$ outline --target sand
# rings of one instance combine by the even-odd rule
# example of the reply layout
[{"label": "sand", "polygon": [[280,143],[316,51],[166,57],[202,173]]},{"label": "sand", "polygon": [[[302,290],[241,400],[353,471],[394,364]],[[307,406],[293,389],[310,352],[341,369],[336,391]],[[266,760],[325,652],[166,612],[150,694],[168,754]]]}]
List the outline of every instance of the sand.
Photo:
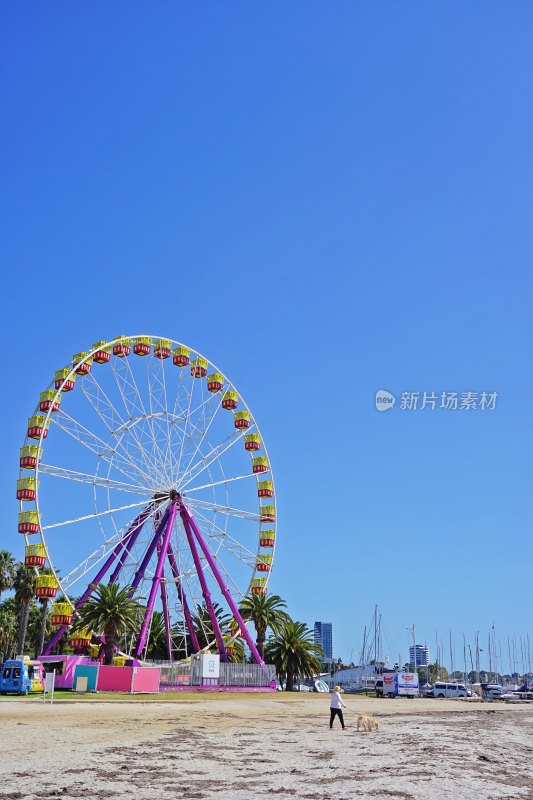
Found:
[{"label": "sand", "polygon": [[[137,800],[165,798],[244,800],[262,797],[314,800],[362,798],[412,800],[533,798],[533,706],[438,700],[379,700],[345,695],[347,731],[329,730],[329,695],[181,695],[175,700],[136,698],[130,702],[78,700],[45,705],[38,699],[0,701],[0,800],[106,798]],[[380,730],[375,733],[355,732],[357,713],[374,713],[380,720]]]}]

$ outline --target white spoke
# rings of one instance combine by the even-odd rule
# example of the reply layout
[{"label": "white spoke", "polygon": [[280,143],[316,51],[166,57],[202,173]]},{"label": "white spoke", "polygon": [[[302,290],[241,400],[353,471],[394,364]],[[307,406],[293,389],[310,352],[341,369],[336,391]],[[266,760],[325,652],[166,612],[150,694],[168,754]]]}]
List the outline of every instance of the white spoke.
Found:
[{"label": "white spoke", "polygon": [[[113,374],[126,411],[130,419],[145,420],[147,425],[152,429],[152,440],[154,436],[153,427],[153,421],[145,407],[129,362],[130,356],[115,360],[119,363],[113,363]],[[162,475],[152,456],[141,443],[140,439],[136,435],[136,440],[152,480],[158,485],[162,486]],[[150,358],[149,355],[143,358]]]},{"label": "white spoke", "polygon": [[196,455],[200,449],[211,426],[221,406],[220,401],[215,409],[207,426],[201,435],[201,437],[190,459],[184,472],[184,475],[187,475],[190,467]]},{"label": "white spoke", "polygon": [[[106,558],[117,545],[125,540],[130,532],[133,520],[123,526],[119,532],[109,539],[76,567],[62,580],[62,587],[66,590],[71,588],[79,580],[105,558]],[[144,524],[146,525],[148,521],[160,508],[160,504],[154,504],[154,508],[149,513]]]},{"label": "white spoke", "polygon": [[125,456],[143,477],[147,478],[145,470],[153,469],[153,465],[148,464],[144,458],[144,468],[138,464],[133,454],[126,449],[122,443],[123,433],[127,431],[138,447],[143,458],[144,452],[137,437],[135,426],[124,420],[98,382],[92,370],[81,383],[82,391],[110,434],[116,438],[120,436],[116,444],[122,448]]},{"label": "white spoke", "polygon": [[133,484],[125,483],[106,478],[96,476],[85,473],[74,471],[51,465],[39,463],[39,473],[51,476],[102,487],[109,489],[137,494],[143,494],[152,495],[152,490]]},{"label": "white spoke", "polygon": [[189,489],[187,490],[186,495],[187,496],[192,493],[202,490],[211,488],[220,485],[224,485],[235,481],[240,480],[251,477],[256,478],[258,477],[254,472],[241,475],[230,478],[225,478],[225,479]]},{"label": "white spoke", "polygon": [[80,522],[85,520],[98,518],[109,514],[116,513],[121,511],[146,505],[146,500],[116,508],[110,509],[103,511],[60,522],[42,526],[42,530],[46,530]]},{"label": "white spoke", "polygon": [[[170,485],[170,477],[167,470],[168,466],[167,462],[159,445],[156,429],[166,444],[167,432],[161,423],[160,416],[168,413],[166,406],[162,401],[164,385],[163,369],[163,360],[155,358],[154,356],[146,356],[148,396],[150,411],[150,425],[152,433],[152,441],[151,445],[154,461],[160,465],[160,474],[166,485]],[[168,427],[168,417],[167,419],[167,429]]]},{"label": "white spoke", "polygon": [[[111,447],[99,437],[94,434],[62,409],[61,409],[50,417],[53,423],[66,433],[95,454],[104,461],[113,465],[114,468],[132,480],[132,476],[128,470],[131,466],[131,463],[118,454],[116,449]],[[121,463],[121,467],[114,463],[115,457]]]},{"label": "white spoke", "polygon": [[200,508],[232,517],[250,520],[256,522],[260,522],[260,516],[258,513],[250,512],[245,510],[222,506],[197,499],[198,498],[189,498],[187,504],[196,508]]},{"label": "white spoke", "polygon": [[245,435],[248,429],[235,429],[235,431],[220,444],[212,448],[210,452],[203,456],[201,460],[197,462],[186,472],[180,476],[180,481],[177,487],[181,492],[193,479],[197,477],[215,461],[220,459],[223,454]]},{"label": "white spoke", "polygon": [[[242,562],[255,568],[256,560],[256,555],[247,550],[241,545],[237,543],[239,549],[244,550],[251,556],[251,560],[247,561],[245,557],[240,556],[237,552],[228,545],[226,538],[236,542],[224,532],[221,531],[222,536],[217,540],[225,550],[238,558]],[[212,548],[204,535],[204,540],[213,557],[217,562],[217,566],[224,574],[227,583],[231,583],[234,588],[234,592],[238,594],[242,600],[244,595],[228,571],[220,560],[217,553]],[[214,525],[202,514],[198,512],[201,517],[206,521],[208,525]],[[208,569],[213,576],[213,580],[217,581],[210,568]],[[209,566],[207,560],[204,556],[207,565]],[[214,538],[211,533],[211,538]]]},{"label": "white spoke", "polygon": [[190,385],[191,387],[190,392],[188,396],[188,400],[186,414],[183,420],[183,427],[181,444],[176,474],[176,480],[179,482],[181,466],[185,445],[185,441],[187,437],[187,424],[190,419],[190,412],[195,383],[198,379],[192,377]]},{"label": "white spoke", "polygon": [[200,517],[213,529],[209,536],[230,553],[244,563],[255,568],[257,554],[247,548],[240,542],[225,531],[198,510],[196,510],[195,515]]}]

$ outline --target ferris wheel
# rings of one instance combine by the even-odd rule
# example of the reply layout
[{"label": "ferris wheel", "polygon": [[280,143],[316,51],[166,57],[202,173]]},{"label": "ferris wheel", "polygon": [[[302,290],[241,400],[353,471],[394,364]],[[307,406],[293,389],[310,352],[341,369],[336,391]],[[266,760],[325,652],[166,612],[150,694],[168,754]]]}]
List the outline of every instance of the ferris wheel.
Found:
[{"label": "ferris wheel", "polygon": [[[213,640],[207,643],[227,661],[237,637],[244,637],[257,663],[263,663],[238,609],[247,594],[266,594],[276,543],[276,512],[274,483],[266,447],[253,414],[229,379],[203,355],[176,341],[145,335],[96,342],[88,351],[75,354],[70,365],[57,371],[28,422],[27,436],[21,449],[17,498],[20,502],[18,529],[26,538],[25,563],[36,568],[36,596],[53,599],[52,624],[58,628],[43,653],[51,653],[98,584],[108,582],[127,586],[144,609],[139,629],[126,650],[133,659],[145,657],[154,613],[157,609],[163,617],[167,657],[174,661],[201,650],[198,628],[203,618]],[[80,652],[90,644],[91,632],[78,631],[70,641]],[[232,616],[229,632],[220,626],[220,608]]]}]

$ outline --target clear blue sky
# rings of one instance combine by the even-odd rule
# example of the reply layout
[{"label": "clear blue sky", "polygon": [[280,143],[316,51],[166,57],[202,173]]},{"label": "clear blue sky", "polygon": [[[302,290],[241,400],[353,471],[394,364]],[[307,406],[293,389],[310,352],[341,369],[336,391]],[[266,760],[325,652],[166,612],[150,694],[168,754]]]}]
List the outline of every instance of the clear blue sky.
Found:
[{"label": "clear blue sky", "polygon": [[[84,4],[4,3],[1,11],[2,205],[0,210],[3,456],[0,468],[2,546],[22,555],[22,538],[16,532],[15,479],[26,419],[54,371],[94,340],[141,329],[191,343],[224,369],[251,404],[268,444],[279,493],[279,543],[272,583],[297,619],[333,621],[335,655],[357,658],[364,627],[378,602],[387,627],[390,657],[407,656],[407,626],[416,623],[419,638],[434,650],[435,631],[473,642],[474,631],[531,635],[531,397],[531,314],[533,219],[533,7],[525,2],[380,2],[203,3],[195,8],[177,2]],[[374,392],[382,388],[398,394],[403,391],[497,391],[495,412],[374,410]]]}]

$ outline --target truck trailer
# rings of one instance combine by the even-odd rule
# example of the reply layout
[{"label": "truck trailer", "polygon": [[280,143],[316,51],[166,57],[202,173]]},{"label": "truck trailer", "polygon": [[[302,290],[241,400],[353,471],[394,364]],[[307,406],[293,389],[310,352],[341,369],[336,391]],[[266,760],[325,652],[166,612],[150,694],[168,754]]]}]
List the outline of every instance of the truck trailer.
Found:
[{"label": "truck trailer", "polygon": [[415,697],[419,696],[419,682],[417,673],[393,672],[395,673],[385,673],[376,680],[376,695],[379,697],[386,697],[391,698],[398,697]]}]

